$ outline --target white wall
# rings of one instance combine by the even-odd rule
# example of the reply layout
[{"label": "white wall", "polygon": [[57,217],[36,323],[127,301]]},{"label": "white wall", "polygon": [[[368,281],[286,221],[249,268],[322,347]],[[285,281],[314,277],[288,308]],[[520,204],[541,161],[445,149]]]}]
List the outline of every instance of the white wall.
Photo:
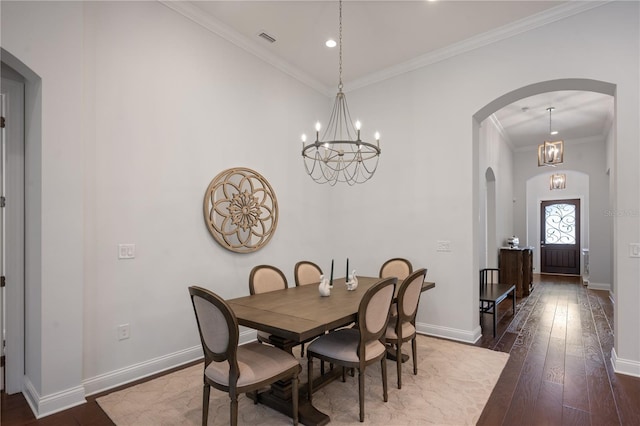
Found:
[{"label": "white wall", "polygon": [[[186,287],[195,283],[210,287],[226,298],[246,294],[249,269],[258,263],[270,263],[283,269],[291,281],[293,264],[303,256],[328,267],[330,259],[348,257],[360,274],[375,274],[384,259],[396,255],[408,257],[415,265],[429,267],[428,278],[438,285],[423,297],[418,320],[420,331],[473,342],[479,335],[477,304],[478,149],[474,144],[474,114],[505,93],[535,82],[576,76],[611,82],[617,86],[617,140],[614,145],[615,208],[639,211],[638,86],[638,3],[610,4],[348,94],[351,110],[381,131],[383,154],[377,175],[364,186],[331,188],[317,185],[304,176],[298,137],[330,108],[331,101],[155,2],[56,3],[2,2],[2,46],[42,77],[42,319],[26,331],[39,337],[42,346],[26,372],[39,398],[41,415],[65,404],[57,396],[68,394],[82,400],[76,389],[83,383],[88,392],[185,359],[197,352],[199,344]],[[281,211],[278,230],[268,246],[252,254],[239,256],[220,248],[208,234],[201,215],[202,196],[210,180],[222,169],[244,165],[263,173],[276,191]],[[638,218],[615,218],[616,344],[619,365],[632,368],[640,361],[638,261],[626,257],[629,242],[640,241]],[[117,261],[117,243],[136,243],[136,260]],[[115,337],[117,324],[130,323],[131,339],[119,342]],[[451,240],[452,252],[436,252],[437,240]],[[540,66],[553,60],[554,67]]]},{"label": "white wall", "polygon": [[[39,412],[56,409],[55,399],[63,405],[82,402],[83,390],[81,385],[83,357],[82,319],[83,305],[83,271],[84,265],[82,225],[84,156],[82,137],[82,11],[82,4],[72,2],[56,4],[2,2],[2,46],[38,75],[28,75],[27,105],[43,111],[41,118],[30,107],[27,111],[26,182],[26,305],[25,371],[27,396]],[[36,98],[40,104],[29,103]]]},{"label": "white wall", "polygon": [[[493,250],[488,249],[486,256],[486,264],[483,264],[484,255],[479,255],[480,267],[498,267],[498,248],[506,245],[507,238],[514,235],[513,220],[513,194],[514,190],[513,171],[513,153],[510,143],[499,127],[495,120],[491,117],[481,123],[479,154],[479,201],[480,227],[483,227],[487,220],[485,216],[486,206],[487,185],[485,172],[490,167],[495,176],[495,219],[494,240],[496,245]],[[484,244],[480,237],[480,252]],[[489,234],[485,240],[489,242]]]},{"label": "white wall", "polygon": [[[474,123],[471,118],[480,111],[483,119],[494,111],[485,111],[485,106],[520,88],[542,82],[572,78],[592,79],[617,85],[617,131],[615,167],[618,178],[615,188],[616,206],[638,211],[638,107],[638,3],[615,2],[411,72],[350,93],[351,108],[379,125],[386,142],[383,146],[384,162],[376,179],[360,191],[379,192],[400,211],[399,203],[409,203],[419,215],[392,222],[393,234],[414,236],[403,247],[422,254],[425,266],[429,267],[429,277],[437,282],[437,287],[423,298],[418,319],[422,329],[436,334],[471,339],[478,334],[477,299],[477,245],[478,209],[479,149],[474,146]],[[635,369],[640,358],[640,336],[636,333],[640,316],[629,300],[640,300],[638,260],[627,258],[628,243],[640,239],[638,218],[617,218],[614,238],[617,243],[617,279],[619,291],[617,295],[617,354],[626,360],[635,360],[622,368]],[[437,240],[452,240],[453,253],[442,253],[435,250]],[[374,210],[379,198],[362,196],[356,200],[368,210]],[[363,235],[372,244],[376,237]],[[412,148],[412,156],[400,155]],[[399,174],[391,184],[391,173]],[[393,188],[408,188],[400,193]],[[375,228],[381,222],[369,222]]]},{"label": "white wall", "polygon": [[[87,169],[94,170],[85,190],[85,250],[87,257],[85,275],[85,378],[92,378],[128,366],[193,347],[200,353],[199,341],[186,286],[199,283],[226,298],[247,295],[250,268],[264,262],[281,268],[293,286],[293,267],[301,254],[327,268],[333,251],[326,243],[328,218],[324,200],[328,190],[304,178],[299,136],[306,127],[312,128],[317,112],[327,110],[329,100],[165,7],[154,3],[90,3],[85,6],[87,64],[93,68],[86,78],[94,92],[86,104],[96,106],[91,118],[96,130],[87,146]],[[202,214],[202,199],[209,183],[221,170],[238,166],[249,167],[261,173],[274,188],[281,212],[277,229],[268,246],[252,254],[238,255],[219,246],[207,231]],[[116,259],[117,243],[136,243],[137,258],[129,262]],[[114,337],[117,324],[130,323],[132,339],[120,342]]]}]

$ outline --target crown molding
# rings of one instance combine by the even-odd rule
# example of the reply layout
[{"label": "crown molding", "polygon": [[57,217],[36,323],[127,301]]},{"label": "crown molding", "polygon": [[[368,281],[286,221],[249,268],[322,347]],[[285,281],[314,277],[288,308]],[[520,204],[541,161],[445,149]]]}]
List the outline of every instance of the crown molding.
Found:
[{"label": "crown molding", "polygon": [[482,47],[575,15],[584,12],[611,2],[613,0],[605,0],[601,1],[572,1],[498,28],[434,51],[355,80],[349,83],[349,90],[354,90],[395,77]]},{"label": "crown molding", "polygon": [[[529,17],[426,54],[349,82],[345,82],[345,92],[351,91],[395,77],[511,37],[522,33],[575,15],[609,3],[614,0],[592,1],[571,1]],[[187,1],[157,0],[162,4],[211,32],[223,38],[294,78],[313,89],[326,96],[334,96],[335,90],[331,87],[326,86],[302,70],[282,59],[254,41],[239,33],[232,28],[204,12]]]},{"label": "crown molding", "polygon": [[187,1],[158,0],[161,4],[178,13],[209,31],[232,43],[299,81],[313,89],[325,95],[329,93],[327,87],[317,80],[313,78],[303,71],[278,57],[254,41],[239,33],[229,26],[209,15]]}]

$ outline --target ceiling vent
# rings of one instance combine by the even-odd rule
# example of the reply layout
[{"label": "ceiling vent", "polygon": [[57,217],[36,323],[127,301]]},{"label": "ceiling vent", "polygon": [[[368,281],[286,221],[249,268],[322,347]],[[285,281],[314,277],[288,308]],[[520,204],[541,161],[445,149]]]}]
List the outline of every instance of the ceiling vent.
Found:
[{"label": "ceiling vent", "polygon": [[272,36],[263,31],[257,35],[270,43],[273,43],[277,40]]}]

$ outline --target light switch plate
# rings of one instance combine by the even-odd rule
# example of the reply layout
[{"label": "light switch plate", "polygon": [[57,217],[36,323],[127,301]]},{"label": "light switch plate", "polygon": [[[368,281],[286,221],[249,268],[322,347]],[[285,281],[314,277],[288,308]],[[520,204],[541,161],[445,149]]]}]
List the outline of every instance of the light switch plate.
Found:
[{"label": "light switch plate", "polygon": [[134,259],[135,257],[135,244],[119,244],[118,247],[118,259]]},{"label": "light switch plate", "polygon": [[640,243],[630,243],[629,246],[629,257],[636,258],[640,258]]},{"label": "light switch plate", "polygon": [[437,241],[437,246],[436,250],[439,252],[450,252],[452,251],[451,246],[451,242],[447,240],[441,240]]}]

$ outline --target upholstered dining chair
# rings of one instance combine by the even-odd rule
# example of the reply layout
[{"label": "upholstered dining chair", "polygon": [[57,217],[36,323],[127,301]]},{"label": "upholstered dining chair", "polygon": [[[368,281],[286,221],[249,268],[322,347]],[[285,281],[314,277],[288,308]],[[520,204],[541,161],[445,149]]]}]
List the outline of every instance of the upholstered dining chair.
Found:
[{"label": "upholstered dining chair", "polygon": [[239,328],[237,318],[227,303],[215,293],[201,287],[191,286],[189,291],[195,314],[204,354],[204,372],[202,425],[207,426],[209,405],[210,387],[227,392],[230,398],[230,424],[236,426],[238,419],[238,394],[255,391],[279,380],[292,378],[292,416],[294,425],[298,424],[298,375],[301,370],[299,363],[292,355],[280,349],[254,342],[238,346]]},{"label": "upholstered dining chair", "polygon": [[359,393],[359,421],[364,422],[364,393],[365,367],[381,360],[383,392],[383,400],[387,403],[386,345],[379,339],[383,339],[389,318],[389,311],[395,289],[397,278],[393,277],[380,280],[366,291],[359,304],[357,326],[353,328],[345,328],[320,336],[307,347],[308,371],[308,398],[311,403],[313,392],[313,357],[342,367],[342,376],[345,381],[345,368],[358,369]]},{"label": "upholstered dining chair", "polygon": [[[396,277],[399,281],[403,280],[410,275],[413,271],[413,267],[410,261],[404,258],[392,258],[383,263],[380,269],[379,274],[380,278]],[[391,306],[391,317],[397,316],[397,307],[395,303]]]},{"label": "upholstered dining chair", "polygon": [[[277,290],[286,289],[288,286],[287,280],[283,272],[275,266],[267,265],[258,265],[251,269],[249,280],[249,286],[250,294],[253,295]],[[272,335],[266,332],[258,330],[257,333],[257,340],[262,343],[272,344]],[[292,346],[294,346],[293,342],[290,343],[292,344],[284,346],[290,351]]]},{"label": "upholstered dining chair", "polygon": [[301,286],[320,282],[319,278],[323,273],[321,268],[316,264],[310,261],[301,261],[296,263],[294,270],[295,286]]},{"label": "upholstered dining chair", "polygon": [[396,351],[397,377],[397,387],[401,390],[402,383],[401,379],[402,367],[402,353],[401,349],[403,342],[411,341],[412,347],[413,371],[414,375],[417,375],[417,352],[415,320],[423,284],[427,271],[424,267],[413,272],[403,281],[398,290],[396,306],[397,306],[397,315],[391,318],[387,327],[385,335],[385,341],[395,347]]}]

